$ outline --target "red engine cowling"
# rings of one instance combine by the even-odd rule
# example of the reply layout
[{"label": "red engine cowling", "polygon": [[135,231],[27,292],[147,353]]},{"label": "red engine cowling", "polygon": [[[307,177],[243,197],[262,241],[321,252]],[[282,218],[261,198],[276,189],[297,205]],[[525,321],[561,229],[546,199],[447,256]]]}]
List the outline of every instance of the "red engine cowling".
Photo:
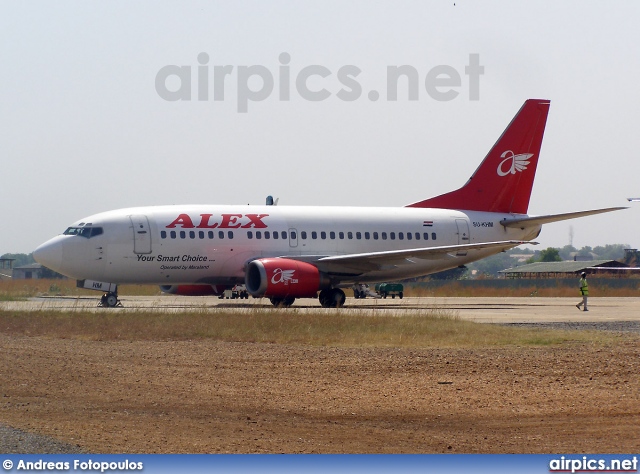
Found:
[{"label": "red engine cowling", "polygon": [[218,296],[224,291],[224,287],[213,285],[204,285],[195,284],[191,285],[161,285],[160,288],[161,292],[184,296]]},{"label": "red engine cowling", "polygon": [[329,286],[328,278],[319,272],[317,268],[311,264],[284,258],[265,258],[252,261],[248,265],[245,277],[246,290],[254,297],[296,297],[300,298],[309,297],[315,297],[318,291]]}]

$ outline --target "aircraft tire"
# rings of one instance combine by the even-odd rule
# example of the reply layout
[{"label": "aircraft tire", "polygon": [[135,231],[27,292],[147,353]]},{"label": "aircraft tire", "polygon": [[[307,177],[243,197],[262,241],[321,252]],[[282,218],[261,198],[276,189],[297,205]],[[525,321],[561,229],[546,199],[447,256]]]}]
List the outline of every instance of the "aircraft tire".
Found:
[{"label": "aircraft tire", "polygon": [[322,290],[319,295],[319,299],[320,303],[323,308],[338,308],[343,306],[346,300],[346,295],[341,289],[337,288]]},{"label": "aircraft tire", "polygon": [[294,303],[295,299],[294,297],[271,297],[270,300],[273,306],[277,307],[278,308],[288,308]]},{"label": "aircraft tire", "polygon": [[112,308],[117,306],[119,302],[119,301],[116,294],[114,293],[105,293],[101,298],[101,304],[103,307],[107,307]]},{"label": "aircraft tire", "polygon": [[331,307],[329,305],[329,294],[330,290],[321,290],[318,296],[319,301],[322,307],[325,308]]}]

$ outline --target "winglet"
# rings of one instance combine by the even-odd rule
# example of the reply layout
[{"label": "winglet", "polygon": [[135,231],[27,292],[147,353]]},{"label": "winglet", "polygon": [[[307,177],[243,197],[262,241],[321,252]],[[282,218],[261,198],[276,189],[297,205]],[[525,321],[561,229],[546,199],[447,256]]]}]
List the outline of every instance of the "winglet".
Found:
[{"label": "winglet", "polygon": [[548,100],[528,99],[524,104],[466,184],[458,190],[408,205],[408,207],[453,209],[523,214],[527,212],[550,103]]}]

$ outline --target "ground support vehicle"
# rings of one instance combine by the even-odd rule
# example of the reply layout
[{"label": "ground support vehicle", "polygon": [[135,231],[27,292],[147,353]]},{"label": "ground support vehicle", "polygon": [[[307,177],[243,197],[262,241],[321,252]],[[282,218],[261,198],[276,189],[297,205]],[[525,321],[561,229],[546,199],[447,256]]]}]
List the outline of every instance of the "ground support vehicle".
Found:
[{"label": "ground support vehicle", "polygon": [[382,298],[387,298],[387,296],[391,296],[394,299],[397,295],[401,300],[403,297],[403,285],[399,283],[380,283],[375,286],[376,291],[379,293]]}]

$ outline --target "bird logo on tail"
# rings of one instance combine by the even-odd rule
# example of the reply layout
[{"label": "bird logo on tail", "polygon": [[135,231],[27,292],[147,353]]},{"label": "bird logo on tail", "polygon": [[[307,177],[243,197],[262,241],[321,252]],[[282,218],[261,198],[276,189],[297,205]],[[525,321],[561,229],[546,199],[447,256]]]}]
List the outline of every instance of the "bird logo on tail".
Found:
[{"label": "bird logo on tail", "polygon": [[[511,150],[504,151],[501,156],[503,159],[498,166],[497,171],[498,176],[505,176],[509,174],[515,174],[516,171],[521,172],[527,169],[527,165],[531,162],[527,161],[534,155],[529,153],[519,154],[514,154]],[[506,163],[508,167],[504,172],[505,164]]]}]

